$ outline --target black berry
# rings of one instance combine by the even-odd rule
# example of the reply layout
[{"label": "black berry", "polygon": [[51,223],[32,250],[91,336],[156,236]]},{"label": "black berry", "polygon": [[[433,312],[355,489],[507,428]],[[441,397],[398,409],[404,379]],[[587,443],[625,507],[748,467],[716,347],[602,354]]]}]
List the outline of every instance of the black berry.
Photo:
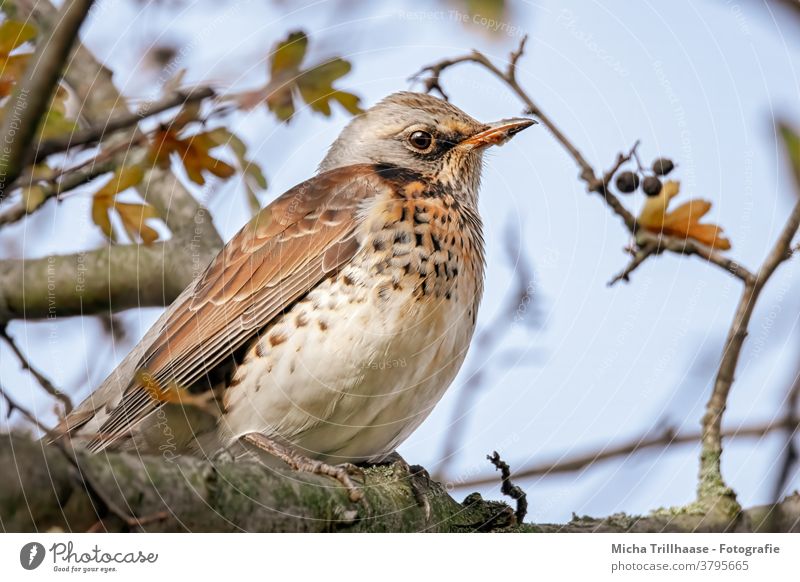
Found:
[{"label": "black berry", "polygon": [[664,176],[670,173],[674,168],[674,164],[671,159],[665,158],[659,158],[654,161],[652,165],[652,169],[656,175]]},{"label": "black berry", "polygon": [[633,193],[639,186],[639,178],[636,173],[629,171],[619,173],[616,179],[616,186],[619,191],[623,193]]},{"label": "black berry", "polygon": [[662,182],[658,177],[654,176],[647,176],[644,180],[642,185],[644,193],[648,196],[657,196],[660,192],[662,188]]}]

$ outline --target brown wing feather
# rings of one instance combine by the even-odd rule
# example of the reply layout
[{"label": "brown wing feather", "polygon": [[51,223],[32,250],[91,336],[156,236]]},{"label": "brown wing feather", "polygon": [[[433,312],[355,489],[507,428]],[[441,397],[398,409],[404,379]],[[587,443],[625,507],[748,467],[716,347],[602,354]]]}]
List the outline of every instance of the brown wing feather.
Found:
[{"label": "brown wing feather", "polygon": [[[390,187],[376,175],[372,166],[362,165],[335,169],[317,176],[289,190],[262,211],[231,240],[213,261],[195,287],[195,291],[168,318],[161,333],[144,354],[139,369],[145,371],[163,387],[173,382],[183,386],[190,386],[261,330],[284,310],[352,257],[359,247],[354,234],[361,202]],[[98,431],[101,436],[87,445],[94,450],[101,450],[127,434],[142,419],[159,407],[135,379],[126,390],[121,402],[110,414]]]}]

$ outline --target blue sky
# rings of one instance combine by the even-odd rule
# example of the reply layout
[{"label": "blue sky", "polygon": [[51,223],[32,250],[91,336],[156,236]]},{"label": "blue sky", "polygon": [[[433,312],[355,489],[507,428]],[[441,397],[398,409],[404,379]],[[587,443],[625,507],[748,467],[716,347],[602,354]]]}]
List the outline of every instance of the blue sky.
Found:
[{"label": "blue sky", "polygon": [[[774,119],[785,118],[799,126],[800,21],[761,2],[514,2],[505,30],[493,36],[479,25],[458,23],[457,4],[412,2],[376,3],[291,3],[254,2],[190,3],[178,11],[111,0],[100,2],[85,35],[86,43],[115,70],[117,83],[131,99],[152,98],[159,78],[141,68],[140,55],[161,37],[177,44],[188,79],[244,88],[265,81],[264,57],[272,44],[297,27],[311,35],[310,60],[341,54],[355,65],[342,84],[370,105],[390,92],[410,88],[407,79],[423,65],[477,48],[502,63],[525,32],[531,37],[518,73],[520,82],[599,170],[639,138],[645,163],[662,154],[675,159],[683,200],[699,196],[714,202],[709,219],[724,226],[733,243],[732,256],[753,269],[764,258],[793,202],[792,183],[774,135]],[[519,233],[532,263],[539,326],[508,328],[496,350],[513,349],[513,359],[499,361],[496,352],[472,350],[464,370],[485,365],[488,379],[472,407],[453,473],[467,475],[491,473],[485,454],[497,448],[513,468],[601,448],[655,429],[660,421],[686,431],[697,429],[740,289],[736,280],[696,259],[668,255],[650,261],[635,273],[631,283],[608,288],[605,283],[625,265],[626,231],[600,200],[586,194],[574,163],[540,125],[490,155],[480,198],[490,252],[487,287],[479,322],[487,326],[506,301],[515,267],[502,250],[507,227]],[[698,448],[687,446],[606,463],[582,472],[525,482],[533,520],[564,521],[574,513],[603,515],[619,511],[637,512],[690,501],[694,492]],[[726,417],[727,428],[773,418],[798,369],[798,263],[786,264],[769,284],[755,314]],[[99,342],[97,322],[11,324],[32,357],[59,385],[85,396],[159,314],[150,309],[122,315],[132,333],[115,347]],[[348,118],[339,111],[331,120],[304,110],[287,126],[279,126],[263,110],[236,117],[235,126],[271,180],[265,202],[310,175]],[[17,242],[5,254],[42,255],[98,246],[103,241],[88,223],[88,195],[40,213],[26,224],[5,229],[4,236]],[[745,505],[768,502],[782,440],[777,436],[727,445],[723,471]],[[519,114],[523,107],[505,87],[476,66],[463,66],[442,77],[453,102],[477,118],[487,121]],[[410,462],[435,468],[464,377],[462,373],[438,408],[400,450]],[[240,186],[230,183],[209,198],[218,228],[229,239],[248,215]],[[2,348],[2,383],[44,412],[38,389]],[[627,196],[623,201],[634,209],[641,198]],[[499,498],[498,488],[485,488],[484,493]]]}]

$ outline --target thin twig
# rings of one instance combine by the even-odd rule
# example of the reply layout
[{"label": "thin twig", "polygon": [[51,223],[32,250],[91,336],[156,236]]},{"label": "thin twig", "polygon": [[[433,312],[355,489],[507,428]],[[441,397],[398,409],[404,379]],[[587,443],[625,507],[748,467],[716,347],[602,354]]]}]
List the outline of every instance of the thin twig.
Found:
[{"label": "thin twig", "polygon": [[37,42],[36,49],[21,80],[15,87],[14,92],[6,105],[0,133],[3,138],[5,146],[4,156],[0,157],[0,198],[1,200],[8,186],[12,184],[21,173],[28,160],[31,146],[42,118],[46,112],[64,66],[78,37],[78,30],[85,19],[94,0],[72,0],[63,3],[52,29]]},{"label": "thin twig", "polygon": [[[669,448],[674,446],[697,443],[702,439],[702,431],[677,433],[670,427],[658,434],[651,436],[643,435],[612,447],[607,447],[565,459],[562,454],[555,459],[524,467],[516,471],[514,475],[517,480],[538,477],[546,477],[583,470],[600,462],[633,455],[654,448]],[[765,424],[758,424],[722,431],[723,438],[758,438],[778,430],[797,430],[797,424],[790,426],[785,419]],[[491,474],[467,480],[452,478],[445,478],[440,480],[462,488],[480,487],[496,483],[496,477]]]},{"label": "thin twig", "polygon": [[6,225],[19,221],[29,214],[43,206],[45,202],[53,198],[59,198],[62,194],[85,184],[106,173],[113,171],[116,166],[113,160],[105,160],[90,164],[83,170],[84,165],[63,175],[63,179],[42,187],[41,199],[35,207],[30,207],[24,199],[16,202],[0,212],[0,226]]},{"label": "thin twig", "polygon": [[628,265],[618,274],[613,277],[606,285],[610,287],[621,281],[629,282],[629,275],[651,256],[660,252],[660,248],[657,245],[648,244],[644,245],[641,245],[633,251],[633,257]]},{"label": "thin twig", "polygon": [[501,492],[516,501],[516,509],[515,514],[518,524],[522,524],[527,513],[528,506],[526,494],[523,489],[511,482],[511,473],[509,465],[502,460],[498,452],[494,451],[492,455],[487,455],[487,459],[494,465],[496,469],[501,471]]},{"label": "thin twig", "polygon": [[9,395],[8,391],[0,384],[0,394],[6,402],[8,407],[7,416],[10,416],[15,409],[26,418],[30,422],[46,434],[50,434],[51,430],[47,427],[31,412],[25,407],[19,403]]},{"label": "thin twig", "polygon": [[61,401],[64,406],[66,413],[72,412],[73,405],[69,396],[57,388],[48,378],[32,365],[25,355],[17,345],[13,339],[8,333],[5,324],[0,327],[0,336],[7,343],[14,353],[19,361],[23,369],[27,370],[33,376],[47,393]]},{"label": "thin twig", "polygon": [[179,91],[159,101],[142,105],[135,111],[125,113],[110,119],[101,127],[91,127],[62,138],[53,139],[43,142],[35,153],[35,162],[57,153],[63,152],[76,147],[96,144],[108,136],[118,131],[131,128],[144,119],[150,117],[179,106],[204,100],[215,95],[215,91],[207,86],[186,91]]}]

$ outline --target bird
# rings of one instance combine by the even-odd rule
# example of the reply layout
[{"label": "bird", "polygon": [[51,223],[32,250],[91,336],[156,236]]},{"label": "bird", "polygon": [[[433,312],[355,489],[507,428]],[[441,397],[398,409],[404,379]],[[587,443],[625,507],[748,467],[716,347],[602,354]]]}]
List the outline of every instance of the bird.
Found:
[{"label": "bird", "polygon": [[453,381],[466,356],[475,327],[484,286],[485,248],[478,198],[484,154],[488,147],[501,144],[536,122],[529,118],[511,118],[483,124],[447,101],[427,93],[395,92],[352,119],[335,139],[313,177],[292,188],[261,210],[226,244],[202,274],[185,289],[108,378],[55,428],[57,438],[68,437],[89,451],[130,450],[145,453],[208,455],[236,444],[272,455],[295,469],[329,475],[343,482],[354,501],[362,496],[350,478],[356,463],[383,463],[427,417]]}]

